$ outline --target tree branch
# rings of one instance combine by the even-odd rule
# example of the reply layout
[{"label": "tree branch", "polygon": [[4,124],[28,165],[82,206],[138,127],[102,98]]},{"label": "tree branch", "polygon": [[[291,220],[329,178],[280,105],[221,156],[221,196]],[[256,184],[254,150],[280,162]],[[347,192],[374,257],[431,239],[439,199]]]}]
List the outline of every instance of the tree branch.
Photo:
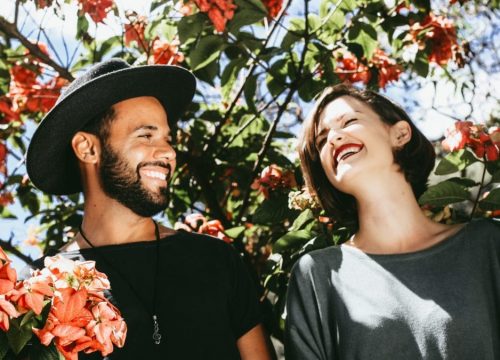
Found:
[{"label": "tree branch", "polygon": [[26,47],[30,52],[31,54],[35,56],[44,63],[48,65],[58,72],[62,78],[64,78],[70,81],[74,80],[73,75],[65,68],[61,66],[52,60],[48,55],[41,51],[39,47],[26,38],[23,34],[20,33],[14,24],[7,21],[4,17],[0,16],[0,31],[4,32],[6,35],[16,39],[20,41],[22,45]]},{"label": "tree branch", "polygon": [[12,254],[24,262],[29,265],[33,265],[35,260],[31,258],[31,257],[24,254],[12,244],[13,236],[13,234],[11,234],[11,239],[7,240],[0,239],[0,247],[5,251]]}]

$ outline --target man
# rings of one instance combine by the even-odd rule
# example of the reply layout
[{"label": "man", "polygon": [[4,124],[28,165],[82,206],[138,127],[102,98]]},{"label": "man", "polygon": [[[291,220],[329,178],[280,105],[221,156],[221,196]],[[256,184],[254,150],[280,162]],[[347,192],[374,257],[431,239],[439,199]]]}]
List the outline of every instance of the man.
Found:
[{"label": "man", "polygon": [[[85,201],[83,222],[76,237],[61,250],[65,256],[75,259],[96,260],[97,268],[108,275],[111,283],[110,299],[120,310],[128,326],[128,334],[124,348],[114,350],[109,359],[270,359],[253,285],[239,257],[231,247],[220,240],[197,234],[178,232],[156,224],[151,217],[167,207],[167,187],[176,166],[176,154],[171,144],[171,130],[180,114],[191,101],[195,90],[195,78],[188,70],[174,66],[150,66],[132,67],[117,58],[96,65],[76,80],[64,91],[55,107],[46,116],[34,134],[27,153],[27,171],[33,183],[40,189],[50,194],[70,194],[83,191]],[[100,358],[100,354],[94,354],[82,358]]]}]

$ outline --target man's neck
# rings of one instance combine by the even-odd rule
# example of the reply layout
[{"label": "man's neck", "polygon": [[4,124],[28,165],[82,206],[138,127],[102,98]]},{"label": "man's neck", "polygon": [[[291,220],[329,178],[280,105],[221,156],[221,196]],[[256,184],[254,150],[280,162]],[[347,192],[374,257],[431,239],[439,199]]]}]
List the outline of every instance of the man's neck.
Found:
[{"label": "man's neck", "polygon": [[155,240],[155,227],[151,218],[139,216],[126,207],[114,200],[109,198],[104,201],[97,201],[91,198],[85,200],[84,211],[84,217],[82,223],[82,229],[85,235],[95,247],[107,245],[111,245],[151,240]]}]

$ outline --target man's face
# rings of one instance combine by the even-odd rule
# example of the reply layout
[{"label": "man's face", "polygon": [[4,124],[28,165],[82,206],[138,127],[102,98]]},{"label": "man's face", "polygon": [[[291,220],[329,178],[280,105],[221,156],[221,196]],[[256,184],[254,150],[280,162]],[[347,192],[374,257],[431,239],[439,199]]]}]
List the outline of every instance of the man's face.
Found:
[{"label": "man's face", "polygon": [[175,152],[171,145],[170,129],[168,125],[166,113],[158,100],[152,97],[139,97],[120,102],[114,105],[115,117],[111,122],[108,140],[102,144],[100,164],[100,175],[103,191],[110,197],[116,200],[140,216],[149,217],[165,209],[168,205],[167,194],[167,187],[176,165]]}]

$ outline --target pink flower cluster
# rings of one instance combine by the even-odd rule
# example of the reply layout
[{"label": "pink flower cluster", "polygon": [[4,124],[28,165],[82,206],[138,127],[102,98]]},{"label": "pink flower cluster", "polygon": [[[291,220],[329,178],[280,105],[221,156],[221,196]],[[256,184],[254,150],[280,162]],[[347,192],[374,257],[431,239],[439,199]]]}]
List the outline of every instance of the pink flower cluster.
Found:
[{"label": "pink flower cluster", "polygon": [[254,180],[251,186],[252,189],[260,191],[267,200],[270,196],[270,191],[273,191],[277,189],[289,189],[297,186],[294,174],[290,171],[284,171],[282,168],[275,164],[271,164],[263,169],[259,178]]},{"label": "pink flower cluster", "polygon": [[104,296],[103,291],[111,288],[106,275],[96,270],[94,261],[75,261],[67,259],[61,256],[46,257],[43,270],[34,270],[29,278],[18,282],[16,271],[10,266],[11,262],[0,247],[0,329],[8,332],[10,319],[25,315],[32,312],[39,316],[46,305],[51,306],[43,328],[33,328],[33,332],[40,340],[43,345],[48,346],[53,342],[60,353],[68,360],[77,360],[79,352],[89,353],[99,351],[104,357],[113,351],[113,346],[123,347],[126,336],[127,327],[118,309],[111,304]]}]

